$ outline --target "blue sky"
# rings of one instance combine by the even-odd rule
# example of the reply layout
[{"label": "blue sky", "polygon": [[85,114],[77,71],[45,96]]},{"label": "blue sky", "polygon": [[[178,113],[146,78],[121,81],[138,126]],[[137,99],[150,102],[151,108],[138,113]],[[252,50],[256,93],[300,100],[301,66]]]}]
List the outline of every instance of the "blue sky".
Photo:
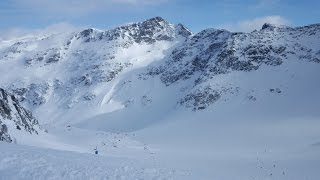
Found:
[{"label": "blue sky", "polygon": [[283,24],[297,26],[315,23],[320,23],[320,0],[314,0],[222,0],[218,1],[212,0],[0,0],[0,32],[9,31],[29,31],[33,29],[39,29],[53,26],[57,29],[61,28],[84,27],[94,27],[102,29],[107,29],[130,22],[142,21],[142,20],[156,16],[160,16],[173,23],[181,23],[185,25],[194,32],[211,27],[228,29],[232,31],[250,31],[260,27],[265,21],[276,24]]}]

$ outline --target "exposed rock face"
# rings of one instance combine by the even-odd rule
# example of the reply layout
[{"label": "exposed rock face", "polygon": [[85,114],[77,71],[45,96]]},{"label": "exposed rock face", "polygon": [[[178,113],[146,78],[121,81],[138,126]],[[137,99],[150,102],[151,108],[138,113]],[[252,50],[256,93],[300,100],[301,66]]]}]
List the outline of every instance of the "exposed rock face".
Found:
[{"label": "exposed rock face", "polygon": [[33,117],[31,112],[25,109],[21,106],[19,102],[13,95],[9,94],[3,89],[0,88],[0,141],[12,142],[14,138],[14,135],[12,135],[13,129],[16,130],[25,131],[31,134],[38,134],[37,130],[39,125],[37,120]]},{"label": "exposed rock face", "polygon": [[171,56],[162,69],[163,71],[160,70],[156,73],[149,73],[152,74],[161,74],[162,81],[167,85],[169,85],[179,80],[188,79],[194,76],[195,73],[201,73],[195,84],[197,84],[211,78],[219,74],[224,74],[233,71],[250,71],[257,70],[262,64],[274,66],[281,65],[286,58],[289,48],[294,48],[293,44],[288,47],[288,44],[284,43],[278,44],[274,42],[287,38],[285,35],[290,33],[279,35],[271,30],[266,32],[262,31],[247,34],[241,33],[232,33],[222,30],[209,29],[201,32],[193,37],[183,45],[172,52]]},{"label": "exposed rock face", "polygon": [[1,120],[0,122],[0,126],[1,124],[0,129],[0,141],[11,142],[13,141],[8,133],[8,129],[6,125],[1,123]]},{"label": "exposed rock face", "polygon": [[155,17],[142,22],[129,24],[130,25],[121,26],[111,30],[105,31],[101,31],[90,28],[82,31],[75,36],[78,39],[83,39],[84,42],[88,42],[105,40],[112,41],[121,39],[125,39],[130,40],[123,45],[129,46],[135,43],[146,43],[150,44],[159,41],[172,41],[179,36],[186,38],[191,35],[191,32],[185,27],[181,24],[175,25],[171,24],[160,17]]},{"label": "exposed rock face", "polygon": [[[225,74],[235,71],[244,71],[246,72],[258,70],[261,66],[278,66],[291,58],[296,59],[313,62],[319,62],[319,52],[316,48],[320,46],[314,39],[320,39],[320,24],[296,28],[292,28],[283,26],[276,26],[269,24],[264,24],[260,31],[254,31],[250,33],[232,33],[226,30],[212,29],[205,30],[191,37],[184,43],[180,46],[174,49],[168,58],[168,60],[159,66],[149,67],[149,72],[146,73],[147,76],[159,76],[163,83],[169,86],[173,84],[178,84],[186,80],[190,79],[194,80],[193,88],[196,92],[199,87],[218,75]],[[187,108],[194,104],[191,108],[194,110],[203,109],[209,104],[215,102],[207,99],[217,99],[215,98],[209,98],[206,93],[197,92],[191,96],[188,95],[180,101],[180,104],[188,104]],[[305,39],[315,38],[309,41],[314,43],[315,48],[310,47]],[[205,102],[206,106],[200,106],[196,103],[192,102]]]},{"label": "exposed rock face", "polygon": [[186,106],[184,107],[191,108],[195,111],[204,109],[206,108],[213,103],[218,100],[221,96],[220,92],[217,91],[212,89],[211,87],[207,87],[202,90],[199,90],[199,89],[195,92],[187,95],[179,102],[180,104]]}]

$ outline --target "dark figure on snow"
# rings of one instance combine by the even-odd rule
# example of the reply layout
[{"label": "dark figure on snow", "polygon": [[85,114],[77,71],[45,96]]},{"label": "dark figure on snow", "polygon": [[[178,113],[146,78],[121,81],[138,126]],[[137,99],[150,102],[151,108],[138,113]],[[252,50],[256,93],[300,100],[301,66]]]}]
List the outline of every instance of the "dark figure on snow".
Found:
[{"label": "dark figure on snow", "polygon": [[98,154],[98,151],[97,146],[94,150],[96,155]]}]

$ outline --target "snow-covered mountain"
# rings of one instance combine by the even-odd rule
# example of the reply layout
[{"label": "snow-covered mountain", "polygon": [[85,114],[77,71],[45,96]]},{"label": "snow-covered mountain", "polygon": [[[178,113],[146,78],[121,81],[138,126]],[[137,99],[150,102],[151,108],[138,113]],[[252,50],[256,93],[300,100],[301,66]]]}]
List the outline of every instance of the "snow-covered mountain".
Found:
[{"label": "snow-covered mountain", "polygon": [[[295,60],[299,60],[314,63],[320,63],[319,40],[320,36],[319,32],[320,28],[319,24],[300,28],[276,27],[271,25],[265,24],[260,31],[255,31],[251,33],[232,33],[225,30],[209,29],[203,31],[191,37],[182,45],[173,50],[167,61],[161,66],[151,69],[148,74],[153,75],[159,75],[162,82],[168,86],[175,83],[179,83],[185,80],[192,79],[192,83],[188,86],[191,90],[184,94],[186,94],[179,102],[183,105],[190,107],[194,110],[204,109],[222,97],[229,93],[233,94],[238,93],[245,88],[231,85],[236,82],[221,82],[224,83],[229,83],[229,85],[224,84],[220,87],[216,87],[211,80],[215,81],[219,75],[228,74],[232,72],[244,72],[257,71],[260,67],[285,65]],[[281,89],[276,91],[280,93]]]},{"label": "snow-covered mountain", "polygon": [[15,141],[15,135],[18,134],[27,135],[38,134],[39,128],[39,124],[37,120],[33,117],[31,112],[25,109],[21,106],[19,102],[13,95],[9,94],[3,89],[0,88],[0,141],[12,142]]},{"label": "snow-covered mountain", "polygon": [[[233,33],[225,30],[211,29],[204,30],[194,35],[185,27],[181,24],[175,25],[169,23],[160,17],[156,17],[140,23],[135,23],[105,31],[94,29],[86,29],[80,32],[55,34],[39,37],[30,37],[2,42],[0,47],[1,57],[1,70],[5,76],[0,82],[1,86],[18,96],[20,101],[28,108],[32,110],[43,123],[72,123],[70,119],[80,122],[99,114],[108,113],[129,108],[133,105],[143,107],[152,104],[156,106],[167,106],[169,110],[181,105],[196,111],[207,108],[220,99],[229,98],[229,94],[238,94],[242,91],[250,91],[238,86],[232,81],[216,83],[217,77],[234,72],[242,72],[257,71],[260,67],[285,65],[296,60],[303,62],[316,64],[320,62],[319,35],[319,24],[296,28],[284,27],[277,27],[266,23],[261,30],[248,33]],[[148,82],[161,80],[164,86],[157,90]],[[162,95],[175,97],[167,99],[164,105],[159,101]],[[269,87],[275,91],[281,91],[280,87]],[[80,112],[84,112],[81,117],[73,118]],[[169,94],[162,93],[170,90]],[[251,96],[251,100],[256,98]]]},{"label": "snow-covered mountain", "polygon": [[[180,24],[174,25],[159,17],[142,22],[130,24],[109,30],[87,29],[75,32],[22,37],[0,42],[0,87],[13,94],[25,109],[30,109],[41,125],[48,129],[48,133],[39,135],[40,140],[24,138],[23,144],[62,150],[90,153],[96,145],[103,156],[138,157],[127,162],[142,160],[142,164],[156,169],[154,173],[160,173],[159,178],[168,179],[168,173],[175,178],[188,179],[188,168],[193,173],[190,179],[309,179],[320,176],[314,167],[320,164],[320,158],[317,150],[320,140],[319,127],[320,86],[319,82],[320,62],[320,23],[301,27],[291,27],[266,24],[259,30],[248,33],[234,32],[218,29],[207,29],[195,34]],[[137,173],[137,177],[155,177],[153,173],[136,168],[125,172]],[[162,166],[173,168],[178,175],[165,170],[166,176],[159,170],[158,163]],[[38,158],[50,159],[45,150],[32,149],[27,153],[40,152],[43,156]],[[65,156],[53,151],[52,157],[61,157],[60,163],[65,161]],[[20,154],[20,148],[14,145],[3,149],[14,149]],[[38,177],[36,172],[34,177],[48,178],[45,173]],[[59,171],[57,177],[64,177],[65,173]],[[178,173],[183,172],[183,178]],[[124,179],[129,179],[130,173]],[[105,179],[97,177],[93,179]]]},{"label": "snow-covered mountain", "polygon": [[18,95],[19,99],[25,106],[34,111],[35,115],[40,117],[45,122],[56,122],[62,119],[65,123],[66,117],[70,118],[82,108],[86,108],[88,110],[82,118],[87,118],[95,114],[102,112],[110,112],[123,107],[126,102],[120,102],[116,104],[112,103],[112,89],[124,75],[137,69],[144,67],[153,62],[161,60],[166,56],[167,51],[178,43],[184,41],[191,35],[190,31],[180,24],[176,25],[170,24],[161,18],[157,17],[140,23],[135,23],[110,30],[104,31],[93,29],[87,29],[80,32],[76,32],[69,34],[55,34],[42,37],[30,37],[23,39],[1,42],[1,72],[4,72],[6,78],[2,78],[0,84],[14,94]]}]

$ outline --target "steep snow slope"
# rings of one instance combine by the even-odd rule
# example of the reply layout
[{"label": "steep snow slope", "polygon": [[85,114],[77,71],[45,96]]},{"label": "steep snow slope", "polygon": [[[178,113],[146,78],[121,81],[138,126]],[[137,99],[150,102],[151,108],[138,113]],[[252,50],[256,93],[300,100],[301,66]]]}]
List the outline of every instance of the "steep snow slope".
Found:
[{"label": "steep snow slope", "polygon": [[33,111],[35,115],[41,117],[43,123],[63,123],[70,122],[70,118],[76,120],[75,116],[84,109],[86,109],[86,113],[77,118],[84,119],[103,112],[111,112],[124,107],[123,102],[115,102],[110,99],[114,91],[114,88],[125,74],[139,68],[146,66],[150,63],[163,59],[166,55],[166,51],[181,41],[183,41],[191,34],[183,25],[174,25],[167,22],[161,18],[157,17],[140,23],[135,23],[120,27],[115,29],[104,31],[93,29],[87,29],[82,31],[69,34],[57,34],[46,37],[38,37],[23,39],[16,42],[14,40],[1,43],[0,49],[1,57],[0,71],[5,75],[0,81],[0,85],[4,87],[20,97],[19,99],[25,106]]}]

